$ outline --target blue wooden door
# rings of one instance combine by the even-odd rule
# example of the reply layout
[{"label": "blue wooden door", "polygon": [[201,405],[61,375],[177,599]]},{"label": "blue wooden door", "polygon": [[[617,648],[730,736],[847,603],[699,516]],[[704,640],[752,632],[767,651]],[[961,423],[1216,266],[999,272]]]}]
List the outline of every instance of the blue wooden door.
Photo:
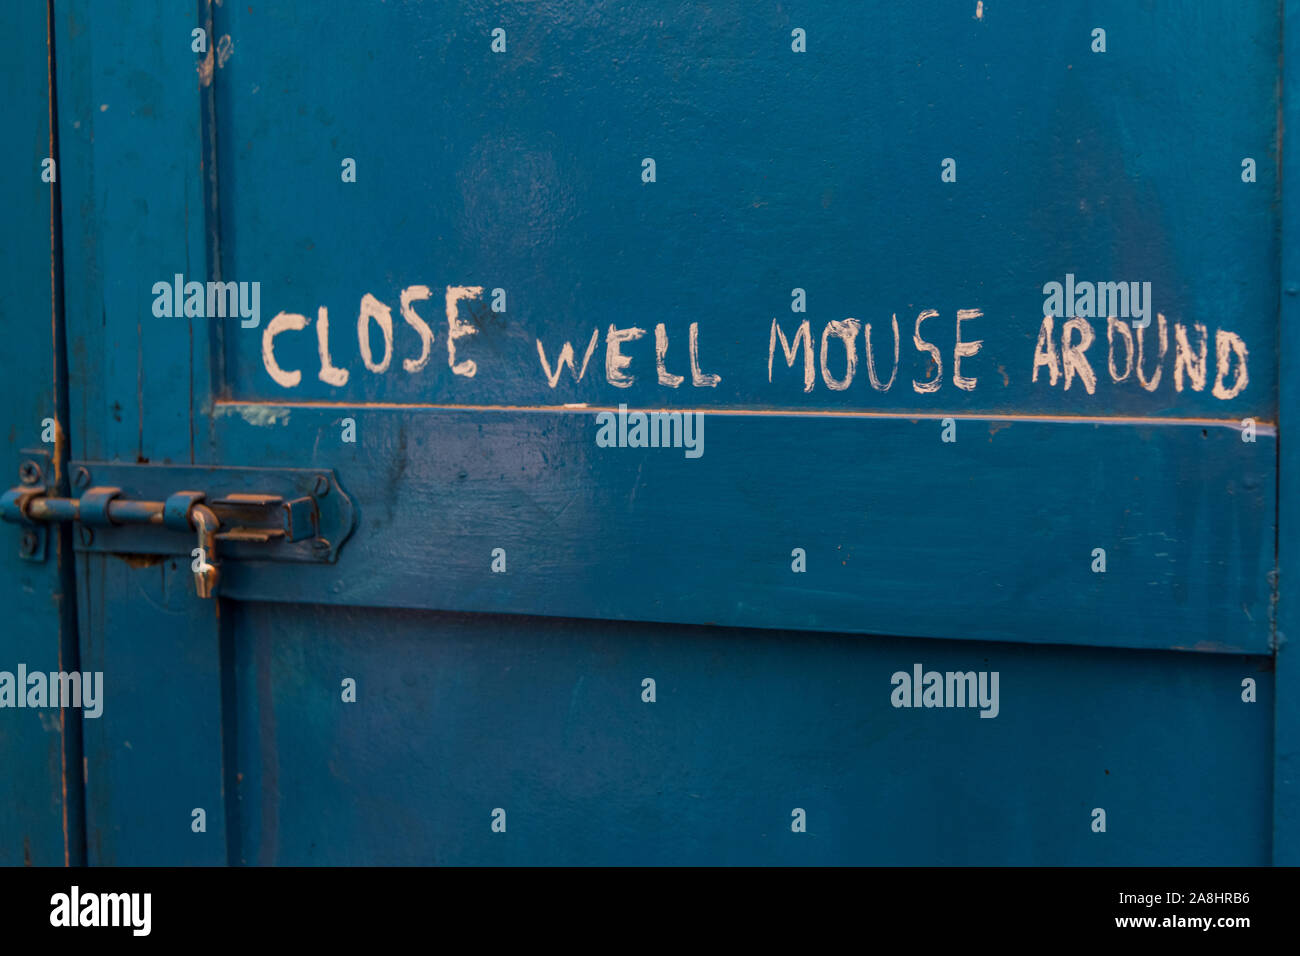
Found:
[{"label": "blue wooden door", "polygon": [[337,16],[285,1],[166,8],[75,0],[54,5],[71,457],[92,486],[129,464],[145,468],[314,469],[352,503],[356,523],[325,561],[225,560],[215,600],[196,597],[189,537],[147,555],[80,541],[76,574],[80,667],[105,674],[104,715],[84,722],[86,858],[93,863],[634,863],[1247,864],[1295,858],[1290,724],[1275,721],[1279,390],[1281,24],[1276,4],[896,5],[410,3],[352,6]]}]

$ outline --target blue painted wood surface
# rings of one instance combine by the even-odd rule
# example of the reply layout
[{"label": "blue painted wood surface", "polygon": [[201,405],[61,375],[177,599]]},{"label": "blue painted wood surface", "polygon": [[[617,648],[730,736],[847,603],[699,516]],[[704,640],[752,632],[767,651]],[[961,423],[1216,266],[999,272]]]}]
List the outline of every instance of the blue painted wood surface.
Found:
[{"label": "blue painted wood surface", "polygon": [[[88,857],[92,862],[493,862],[1260,863],[1294,854],[1291,777],[1273,773],[1274,741],[1294,741],[1282,661],[1275,712],[1271,618],[1278,503],[1295,468],[1277,477],[1279,403],[1278,12],[1272,5],[1096,4],[1068,14],[1038,6],[943,4],[922,10],[835,4],[803,16],[749,5],[389,4],[328,18],[285,2],[199,7],[217,50],[207,66],[188,46],[197,11],[76,0],[55,5],[72,450],[79,459],[334,468],[355,498],[361,522],[335,567],[230,565],[219,604],[194,599],[182,560],[79,559],[80,655],[117,689],[85,736]],[[1098,386],[1031,381],[1045,284],[1070,272],[1095,280],[1149,280],[1170,341],[1158,388],[1109,381],[1104,320],[1089,353]],[[769,382],[770,329],[871,321],[878,366],[896,313],[903,337],[897,382],[874,390],[862,357],[849,388],[829,389],[817,359],[812,392],[778,352]],[[595,411],[619,405],[705,409],[705,454],[596,446]],[[890,677],[912,666],[1001,672],[1002,712],[892,708]],[[152,287],[175,276],[261,283],[261,324],[154,316]],[[392,309],[395,350],[385,373],[363,367],[356,319],[367,292]],[[1249,348],[1250,385],[1231,399],[1214,397],[1216,330],[1235,332]],[[584,380],[547,383],[536,349],[584,348],[594,329],[599,339]],[[474,377],[449,368],[443,289],[483,286],[458,312],[474,331],[456,342]],[[1207,382],[1175,384],[1176,323],[1194,340],[1200,323],[1209,337]],[[277,385],[263,360],[266,328],[278,312],[300,313],[311,325],[276,337],[272,352],[302,383]],[[433,290],[416,308],[436,334],[427,366],[406,371],[421,345],[398,300],[414,284]],[[607,380],[609,326],[646,330],[626,347],[630,388]],[[939,390],[916,391],[934,373],[910,336],[919,311],[933,308],[925,329],[944,361]],[[962,331],[984,345],[962,363],[971,391],[953,380],[957,309],[981,310]],[[342,386],[321,381],[316,322],[324,306]],[[680,387],[658,385],[654,329],[662,322]],[[689,324],[698,323],[701,370],[723,376],[714,388],[690,383]],[[791,808],[808,809],[808,834],[790,833]],[[1093,25],[1108,29],[1107,53],[1089,51]],[[790,51],[792,28],[808,30],[809,53]],[[490,832],[493,807],[509,813],[508,834]],[[789,311],[793,287],[807,290],[808,313]],[[1090,831],[1092,808],[1107,808],[1108,832]],[[357,704],[339,700],[344,677],[358,681]],[[641,701],[642,678],[657,678],[659,700]],[[192,808],[207,808],[207,832],[190,830]],[[1242,157],[1257,160],[1257,182],[1241,182]],[[489,50],[495,26],[507,30],[507,53]],[[507,312],[490,311],[492,288],[507,290]],[[943,158],[957,159],[957,182],[940,181]],[[808,571],[791,572],[791,549],[807,551]],[[656,158],[657,181],[641,182],[642,158]]]},{"label": "blue painted wood surface", "polygon": [[[8,344],[4,375],[0,375],[0,441],[4,441],[0,472],[5,488],[18,484],[18,464],[26,458],[42,466],[42,481],[56,490],[67,485],[59,464],[67,455],[56,439],[54,422],[63,418],[56,381],[63,374],[58,361],[60,277],[56,236],[58,167],[53,182],[42,181],[43,161],[55,155],[51,131],[51,82],[46,9],[42,2],[0,5],[0,62],[6,90],[0,98],[0,128],[6,132],[0,154],[0,204],[5,220],[0,236],[0,272],[6,287],[0,298],[0,330]],[[5,707],[0,716],[0,864],[52,866],[84,861],[79,718],[74,713]],[[44,563],[34,563],[19,558],[20,530],[6,524],[0,544],[0,670],[15,675],[20,664],[33,671],[77,670],[77,646],[72,604],[70,531],[48,535]]]},{"label": "blue painted wood surface", "polygon": [[[56,6],[66,275],[66,317],[69,341],[72,457],[87,460],[194,462],[205,441],[205,420],[200,410],[210,386],[211,349],[207,322],[146,323],[138,289],[159,270],[205,275],[207,262],[199,98],[189,39],[195,10],[172,4],[160,12],[124,2],[72,2]],[[188,568],[83,554],[78,563],[78,604],[83,665],[106,674],[105,713],[85,726],[87,856],[92,865],[214,864],[228,860],[222,728],[222,667],[219,610],[212,602],[197,602]],[[208,827],[202,835],[190,830],[193,809],[204,809]]]},{"label": "blue painted wood surface", "polygon": [[[215,74],[224,277],[262,281],[263,322],[282,310],[311,318],[327,307],[333,363],[351,374],[346,387],[322,383],[314,328],[277,337],[276,358],[304,376],[292,389],[275,384],[262,365],[262,328],[226,337],[229,392],[248,399],[550,405],[566,403],[905,411],[1274,418],[1277,260],[1277,8],[1269,4],[1089,4],[1071,12],[1035,3],[992,4],[982,20],[964,0],[924,6],[832,2],[807,11],[744,3],[573,4],[395,3],[349,18],[320,17],[291,1],[218,8],[218,33],[232,36],[233,52]],[[1147,280],[1170,331],[1163,381],[1154,391],[1108,381],[1104,318],[1089,354],[1101,377],[1095,393],[1030,379],[1046,284],[1070,273],[1096,280]],[[770,324],[777,317],[789,336],[804,317],[818,338],[829,320],[872,323],[876,363],[887,380],[895,314],[903,337],[897,383],[877,393],[861,366],[848,389],[803,391],[800,369],[767,371]],[[463,308],[478,331],[457,346],[480,366],[474,378],[451,374],[441,333],[428,366],[409,374],[400,361],[420,355],[420,337],[399,315],[399,292],[410,285],[505,288],[508,312],[492,314],[485,300]],[[1254,355],[1247,390],[1229,402],[1172,382],[1173,323],[1206,325],[1212,359],[1216,328],[1239,332]],[[364,293],[392,309],[395,360],[383,375],[363,367],[355,325]],[[698,321],[702,370],[724,377],[716,389],[657,385],[653,330],[665,324],[670,372],[685,373],[688,326]],[[551,356],[568,340],[581,355],[594,329],[602,336],[587,376],[548,387],[536,353],[539,337]],[[647,333],[625,347],[635,384],[613,389],[603,379],[604,336],[611,324]],[[962,333],[985,344],[962,368],[979,383],[968,393],[951,382],[956,309],[982,310]],[[911,343],[918,313],[937,309],[921,333],[941,349],[944,383],[936,393],[915,393],[910,382],[933,377],[929,354]],[[440,298],[414,308],[444,334]],[[1090,52],[1092,27],[1109,28],[1107,53]],[[791,314],[791,288],[807,291],[807,314]],[[792,28],[807,30],[808,53],[791,52]],[[1256,159],[1258,182],[1241,182],[1242,157]],[[506,29],[507,52],[491,53],[492,28]],[[340,162],[356,159],[356,183],[341,182]],[[641,182],[644,157],[656,159],[657,182]],[[943,159],[956,159],[957,182],[941,182]],[[1148,371],[1154,366],[1155,324],[1146,335]],[[827,356],[834,376],[844,376],[839,350]]]},{"label": "blue painted wood surface", "polygon": [[[1274,442],[1264,434],[1252,445],[1229,426],[959,422],[957,443],[943,444],[939,421],[706,415],[704,456],[692,461],[680,449],[598,449],[591,413],[501,412],[291,408],[274,417],[226,406],[216,418],[219,455],[287,466],[306,459],[336,468],[358,505],[361,525],[335,566],[306,568],[253,563],[230,569],[227,594],[252,599],[515,612],[1035,642],[1266,652],[1269,648],[1269,573],[1273,565]],[[343,445],[338,420],[355,416],[359,441]],[[507,551],[507,574],[489,574],[494,547]],[[1107,551],[1107,573],[1092,573],[1094,547]],[[791,551],[804,548],[808,571],[793,574]]]},{"label": "blue painted wood surface", "polygon": [[[1270,658],[878,638],[554,619],[236,604],[242,860],[251,864],[776,864],[1261,865],[1269,860]],[[970,709],[893,709],[889,674],[918,662],[936,670],[999,670],[1002,710],[991,720]],[[335,690],[345,674],[357,681],[357,704],[340,705]],[[1257,678],[1261,704],[1240,703],[1241,678]],[[1090,831],[1091,810],[1107,809],[1107,833]],[[807,833],[790,832],[793,808],[807,811]],[[491,811],[506,809],[506,833],[491,832]],[[656,679],[656,703],[641,700],[645,677]]]},{"label": "blue painted wood surface", "polygon": [[[1274,864],[1290,866],[1300,865],[1300,701],[1300,640],[1300,556],[1297,552],[1296,524],[1300,519],[1300,393],[1297,389],[1297,357],[1290,331],[1300,319],[1300,303],[1296,302],[1300,284],[1300,193],[1292,186],[1282,197],[1282,274],[1284,278],[1279,311],[1281,348],[1278,357],[1281,383],[1279,424],[1286,441],[1280,446],[1278,511],[1280,532],[1278,538],[1278,606],[1276,614],[1276,681],[1274,779]],[[1300,180],[1300,159],[1297,155],[1295,135],[1300,115],[1300,6],[1291,1],[1284,5],[1286,49],[1283,74],[1285,103],[1284,128],[1291,130],[1285,162],[1292,183]]]}]

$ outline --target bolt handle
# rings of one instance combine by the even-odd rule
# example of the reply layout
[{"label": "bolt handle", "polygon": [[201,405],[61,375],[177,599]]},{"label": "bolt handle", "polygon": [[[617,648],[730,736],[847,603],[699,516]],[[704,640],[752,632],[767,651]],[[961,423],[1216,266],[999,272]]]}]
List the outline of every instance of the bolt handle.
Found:
[{"label": "bolt handle", "polygon": [[192,567],[194,573],[196,593],[199,598],[209,599],[214,596],[220,577],[216,551],[216,531],[220,524],[214,513],[205,505],[196,504],[191,508],[190,517],[193,526],[197,533],[198,546],[195,550],[194,560]]}]

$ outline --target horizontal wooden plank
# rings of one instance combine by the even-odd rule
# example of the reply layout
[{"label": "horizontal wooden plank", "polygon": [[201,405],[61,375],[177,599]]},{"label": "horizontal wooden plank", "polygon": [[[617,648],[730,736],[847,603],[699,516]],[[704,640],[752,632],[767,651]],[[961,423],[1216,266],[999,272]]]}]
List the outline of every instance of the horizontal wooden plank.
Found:
[{"label": "horizontal wooden plank", "polygon": [[[974,16],[974,4],[874,5],[835,2],[796,12],[734,0],[603,7],[598,17],[464,4],[384,3],[324,19],[284,0],[217,7],[218,33],[233,37],[233,51],[215,67],[224,279],[259,285],[257,326],[231,319],[225,349],[228,395],[249,399],[533,405],[575,403],[861,410],[1273,419],[1276,407],[1278,22],[1276,5],[1114,4],[1087,16],[1031,3]],[[1121,283],[1142,296],[1143,354],[1106,320],[1138,312],[1136,301],[1097,302],[1099,283]],[[1080,313],[1072,330],[1066,301],[1036,357],[1053,281]],[[771,336],[774,319],[793,348],[793,369]],[[301,328],[270,329],[278,313],[301,317]],[[1093,52],[1095,20],[1103,20],[1110,45]],[[478,290],[448,306],[447,287]],[[490,49],[495,27],[507,33],[505,52]],[[805,31],[807,52],[792,50],[793,29]],[[579,375],[559,365],[567,342]],[[663,377],[655,364],[662,326]]]},{"label": "horizontal wooden plank", "polygon": [[[704,414],[699,458],[680,448],[599,447],[596,416],[587,410],[487,412],[218,405],[217,454],[224,463],[332,467],[357,505],[360,524],[334,567],[232,564],[225,570],[224,594],[243,599],[527,613],[561,616],[1132,647],[1267,652],[1274,536],[1276,438],[1265,427],[1248,443],[1238,428],[1213,424],[1138,424],[960,420],[953,423],[955,441],[943,442],[945,423],[933,420]],[[506,572],[492,572],[493,550],[505,550]],[[794,549],[804,550],[806,571],[794,572]],[[1105,572],[1093,571],[1097,548],[1105,551]],[[349,421],[355,423],[355,444],[342,440]]]},{"label": "horizontal wooden plank", "polygon": [[[840,635],[286,605],[234,605],[241,860],[259,865],[683,865],[1259,865],[1268,863],[1271,659],[891,638],[863,642]],[[975,708],[894,708],[892,674],[925,669],[998,673],[998,716],[981,720]],[[508,838],[491,831],[491,812],[500,806],[508,817]],[[343,675],[356,680],[356,703],[339,702]],[[806,810],[807,835],[791,833],[792,808]],[[1259,704],[1241,703],[1244,678],[1256,681]],[[1092,831],[1096,807],[1106,812],[1106,834]],[[655,681],[655,703],[643,699],[646,677]]]}]

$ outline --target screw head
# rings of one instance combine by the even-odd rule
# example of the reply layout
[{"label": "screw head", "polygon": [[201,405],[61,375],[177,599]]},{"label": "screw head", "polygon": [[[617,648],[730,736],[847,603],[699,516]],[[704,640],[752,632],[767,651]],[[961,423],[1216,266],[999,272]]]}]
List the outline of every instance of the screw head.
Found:
[{"label": "screw head", "polygon": [[313,485],[313,494],[317,497],[324,497],[329,493],[330,487],[330,481],[328,477],[324,475],[316,475]]},{"label": "screw head", "polygon": [[20,480],[23,484],[32,485],[40,481],[42,473],[38,464],[34,461],[29,459],[22,462],[19,467]]},{"label": "screw head", "polygon": [[74,483],[77,488],[83,489],[89,486],[91,482],[91,476],[88,470],[84,467],[79,467],[74,477]]},{"label": "screw head", "polygon": [[89,527],[81,524],[78,529],[79,538],[83,546],[89,547],[93,544],[94,536],[93,530]]},{"label": "screw head", "polygon": [[28,529],[23,531],[20,547],[20,554],[24,557],[30,557],[37,553],[39,546],[39,537],[37,531],[32,529]]}]

